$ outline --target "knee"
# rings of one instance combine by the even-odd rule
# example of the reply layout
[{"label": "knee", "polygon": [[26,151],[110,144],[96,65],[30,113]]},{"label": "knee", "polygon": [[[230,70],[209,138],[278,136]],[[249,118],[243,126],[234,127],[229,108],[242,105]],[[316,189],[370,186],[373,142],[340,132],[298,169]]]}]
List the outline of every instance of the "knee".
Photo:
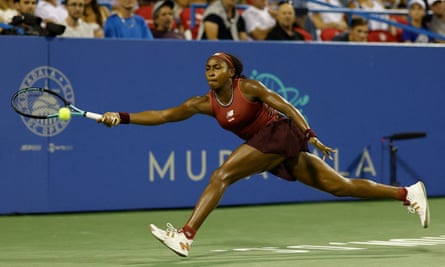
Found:
[{"label": "knee", "polygon": [[231,184],[229,181],[230,181],[230,177],[227,172],[220,168],[218,168],[211,175],[209,183],[211,183],[219,186],[224,188]]}]

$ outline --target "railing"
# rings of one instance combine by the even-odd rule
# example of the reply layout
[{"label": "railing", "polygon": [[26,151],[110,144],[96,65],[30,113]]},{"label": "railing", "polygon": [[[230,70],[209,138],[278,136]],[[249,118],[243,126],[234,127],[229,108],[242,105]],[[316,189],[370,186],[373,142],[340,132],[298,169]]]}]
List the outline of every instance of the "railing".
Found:
[{"label": "railing", "polygon": [[[190,27],[192,28],[194,27],[196,23],[195,20],[195,16],[196,8],[205,8],[209,5],[208,4],[200,3],[191,3],[190,6],[190,15],[191,13],[190,20],[191,18]],[[248,9],[246,8],[250,6],[248,5],[244,5],[240,4],[235,7],[239,10],[243,10]]]},{"label": "railing", "polygon": [[[377,15],[407,15],[409,11],[405,10],[401,10],[393,9],[382,11],[370,11],[338,7],[327,3],[316,0],[307,0],[308,2],[312,2],[324,6],[329,7],[329,9],[320,9],[308,8],[308,12],[320,12],[339,13],[343,13],[348,14],[349,18],[353,15],[358,15],[363,17],[368,20],[372,20],[386,23],[386,24],[409,31],[417,33],[426,35],[434,39],[445,40],[445,36],[429,31],[422,29],[417,28],[394,21],[387,19],[382,18]],[[208,4],[196,3],[190,3],[190,10],[191,14],[190,18],[191,20],[190,24],[192,28],[196,24],[195,20],[195,16],[196,8],[206,8]],[[236,5],[236,9],[242,10],[246,9],[249,5]]]},{"label": "railing", "polygon": [[348,16],[357,15],[362,16],[368,20],[372,20],[386,23],[386,24],[394,26],[401,29],[417,33],[426,35],[434,39],[445,40],[445,36],[426,30],[417,28],[387,19],[382,18],[377,15],[408,15],[408,11],[396,10],[374,11],[369,11],[354,9],[346,8],[342,8],[323,2],[316,0],[308,0],[308,2],[312,2],[324,6],[329,7],[329,9],[313,9],[309,8],[309,12],[319,12],[340,13],[344,13],[350,15]]}]

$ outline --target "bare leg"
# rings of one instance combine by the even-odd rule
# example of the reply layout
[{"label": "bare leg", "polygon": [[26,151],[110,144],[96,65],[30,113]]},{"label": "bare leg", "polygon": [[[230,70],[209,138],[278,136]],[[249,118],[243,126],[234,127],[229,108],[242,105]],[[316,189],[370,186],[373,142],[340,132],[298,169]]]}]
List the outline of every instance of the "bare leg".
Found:
[{"label": "bare leg", "polygon": [[196,205],[191,216],[187,221],[186,225],[197,231],[210,213],[216,208],[228,186],[241,179],[256,173],[259,173],[267,170],[277,165],[285,159],[283,156],[271,154],[265,154],[248,145],[242,145],[236,149],[222,165],[212,173],[209,183],[203,192]]},{"label": "bare leg", "polygon": [[300,154],[298,164],[295,164],[295,160],[289,159],[286,161],[286,165],[291,167],[292,172],[297,179],[307,185],[332,194],[339,197],[346,196],[362,198],[381,198],[402,200],[401,197],[400,188],[377,183],[371,180],[359,178],[355,178],[351,179],[343,177],[322,160],[316,156],[309,153],[304,152]]}]

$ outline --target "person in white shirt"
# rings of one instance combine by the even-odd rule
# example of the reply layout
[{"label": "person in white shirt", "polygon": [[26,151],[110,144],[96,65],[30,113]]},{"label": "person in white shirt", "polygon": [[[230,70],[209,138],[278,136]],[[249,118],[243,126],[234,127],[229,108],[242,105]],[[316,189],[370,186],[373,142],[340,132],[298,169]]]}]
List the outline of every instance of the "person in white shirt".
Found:
[{"label": "person in white shirt", "polygon": [[269,32],[275,25],[276,22],[274,17],[272,16],[271,11],[268,5],[268,0],[252,0],[251,5],[244,11],[242,15],[245,21],[246,26],[246,30],[250,38],[254,40],[264,40]]},{"label": "person in white shirt", "polygon": [[18,15],[18,11],[14,8],[14,4],[12,0],[0,0],[0,22],[8,24],[9,23],[10,23],[13,17]]},{"label": "person in white shirt", "polygon": [[[349,6],[352,8],[359,9],[367,11],[375,11],[373,12],[385,11],[385,8],[382,0],[355,0],[350,2]],[[368,21],[369,30],[372,31],[380,30],[391,31],[392,34],[396,34],[396,28],[394,27],[390,27],[390,25],[384,22],[379,21],[370,19]],[[375,14],[372,16],[388,20],[390,19],[389,15],[375,15]]]},{"label": "person in white shirt", "polygon": [[[344,13],[332,12],[333,13],[327,12],[312,12],[311,17],[317,29],[320,30],[332,28],[342,31],[347,30],[347,25]],[[335,6],[339,8],[343,8],[344,7],[339,0],[323,0],[320,2],[324,2],[332,6]],[[329,7],[311,2],[308,2],[308,8],[313,9],[329,9],[332,7]]]},{"label": "person in white shirt", "polygon": [[66,27],[65,31],[61,37],[68,37],[89,38],[95,38],[94,29],[94,25],[84,22],[81,18],[84,12],[85,2],[84,0],[65,0],[65,5],[68,12],[68,15],[64,22],[64,24]]},{"label": "person in white shirt", "polygon": [[35,10],[35,15],[41,17],[44,21],[45,22],[50,22],[59,24],[63,24],[68,15],[68,13],[64,6],[58,3],[58,0],[40,0],[37,5],[36,12]]}]

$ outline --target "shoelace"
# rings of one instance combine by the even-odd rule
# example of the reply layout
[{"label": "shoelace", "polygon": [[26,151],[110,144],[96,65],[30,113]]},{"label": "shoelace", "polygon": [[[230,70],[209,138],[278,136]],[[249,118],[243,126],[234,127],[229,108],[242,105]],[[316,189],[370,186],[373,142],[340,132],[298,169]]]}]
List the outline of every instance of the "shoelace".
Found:
[{"label": "shoelace", "polygon": [[170,232],[177,233],[178,231],[171,223],[167,223],[166,226],[167,230],[166,228],[166,232]]},{"label": "shoelace", "polygon": [[420,207],[417,203],[418,202],[412,202],[412,203],[410,202],[407,207],[408,211],[411,213],[417,213]]}]

